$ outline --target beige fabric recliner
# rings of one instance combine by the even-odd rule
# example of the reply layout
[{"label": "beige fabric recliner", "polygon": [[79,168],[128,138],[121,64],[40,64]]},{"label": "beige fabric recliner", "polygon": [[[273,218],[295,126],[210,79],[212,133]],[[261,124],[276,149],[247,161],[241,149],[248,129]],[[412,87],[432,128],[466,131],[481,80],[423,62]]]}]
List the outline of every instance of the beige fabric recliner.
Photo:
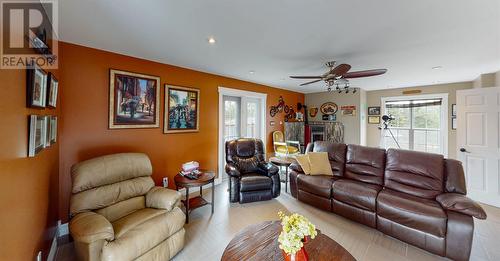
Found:
[{"label": "beige fabric recliner", "polygon": [[122,153],[99,157],[76,164],[72,167],[71,172],[73,182],[70,209],[71,220],[69,225],[69,229],[74,241],[76,253],[79,260],[113,260],[117,261],[132,260],[169,260],[183,248],[185,231],[183,227],[185,222],[185,215],[179,207],[180,197],[179,192],[161,187],[156,187],[151,177],[152,171],[151,163],[147,155],[138,153]]}]

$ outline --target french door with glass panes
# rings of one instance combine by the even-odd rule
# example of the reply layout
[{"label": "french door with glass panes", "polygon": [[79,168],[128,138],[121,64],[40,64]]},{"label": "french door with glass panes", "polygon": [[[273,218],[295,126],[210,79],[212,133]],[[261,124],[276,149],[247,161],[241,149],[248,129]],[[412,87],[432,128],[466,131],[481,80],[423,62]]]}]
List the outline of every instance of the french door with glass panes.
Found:
[{"label": "french door with glass panes", "polygon": [[224,107],[224,141],[235,139],[243,137],[248,138],[261,138],[261,126],[262,122],[261,117],[261,108],[259,99],[246,97],[226,96],[223,97]]},{"label": "french door with glass panes", "polygon": [[441,94],[437,95],[423,95],[408,97],[409,96],[384,98],[382,100],[382,115],[391,115],[394,119],[389,122],[387,130],[381,129],[381,147],[388,148],[398,148],[397,143],[403,149],[442,154],[447,156],[448,152],[447,140],[448,130],[447,119],[448,103],[446,94]]}]

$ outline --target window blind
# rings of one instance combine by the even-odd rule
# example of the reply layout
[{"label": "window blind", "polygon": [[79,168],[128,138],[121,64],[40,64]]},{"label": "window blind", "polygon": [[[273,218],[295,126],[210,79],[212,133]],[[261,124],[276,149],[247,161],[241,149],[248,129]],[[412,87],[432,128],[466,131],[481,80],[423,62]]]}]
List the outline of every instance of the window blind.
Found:
[{"label": "window blind", "polygon": [[386,108],[408,108],[421,107],[430,106],[441,105],[442,103],[442,99],[419,99],[417,100],[406,100],[388,101],[387,100],[385,104]]}]

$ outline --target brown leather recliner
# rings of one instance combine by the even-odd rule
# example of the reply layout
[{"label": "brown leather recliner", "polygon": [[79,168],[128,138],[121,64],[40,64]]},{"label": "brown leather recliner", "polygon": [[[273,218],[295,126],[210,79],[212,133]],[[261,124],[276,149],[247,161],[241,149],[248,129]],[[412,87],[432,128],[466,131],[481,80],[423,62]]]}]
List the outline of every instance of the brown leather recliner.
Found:
[{"label": "brown leather recliner", "polygon": [[[331,211],[356,221],[375,228],[387,234],[436,254],[456,260],[468,260],[470,255],[474,227],[473,217],[485,219],[486,215],[480,205],[467,198],[464,174],[461,162],[450,159],[444,159],[442,155],[394,149],[385,150],[354,145],[347,145],[347,150],[343,150],[344,144],[328,144],[328,142],[316,142],[307,146],[309,151],[327,151],[331,158],[346,158],[344,170],[339,177],[333,177],[332,191],[328,193],[323,186],[315,186],[325,181],[324,177],[304,175],[299,165],[292,163],[291,182],[292,195],[302,201],[328,210],[327,200],[331,200]],[[315,203],[320,199],[322,204]],[[332,168],[338,169],[332,163]],[[302,193],[309,190],[308,194]]]},{"label": "brown leather recliner", "polygon": [[245,138],[226,142],[226,163],[225,170],[230,178],[229,186],[230,196],[230,202],[236,202],[245,203],[257,201],[269,200],[280,195],[280,182],[277,167],[271,164],[266,162],[264,157],[263,142],[257,139],[249,139]]},{"label": "brown leather recliner", "polygon": [[152,171],[151,162],[145,154],[135,153],[123,153],[104,156],[85,161],[74,165],[71,172],[73,181],[70,208],[71,219],[69,229],[74,241],[76,253],[79,260],[165,260],[170,259],[183,248],[185,231],[183,227],[185,222],[185,215],[179,207],[180,195],[177,191],[155,186],[151,177]]}]

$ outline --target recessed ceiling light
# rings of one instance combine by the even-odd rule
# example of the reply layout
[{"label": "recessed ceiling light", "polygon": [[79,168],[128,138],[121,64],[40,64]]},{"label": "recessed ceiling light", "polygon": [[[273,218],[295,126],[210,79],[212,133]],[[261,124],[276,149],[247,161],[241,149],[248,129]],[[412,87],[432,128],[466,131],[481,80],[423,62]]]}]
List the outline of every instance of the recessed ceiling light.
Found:
[{"label": "recessed ceiling light", "polygon": [[213,44],[215,44],[216,41],[214,37],[209,37],[208,39],[208,43]]},{"label": "recessed ceiling light", "polygon": [[256,72],[252,70],[248,72],[251,74],[254,74]]},{"label": "recessed ceiling light", "polygon": [[441,66],[436,66],[431,68],[434,70],[438,70],[444,68]]}]

